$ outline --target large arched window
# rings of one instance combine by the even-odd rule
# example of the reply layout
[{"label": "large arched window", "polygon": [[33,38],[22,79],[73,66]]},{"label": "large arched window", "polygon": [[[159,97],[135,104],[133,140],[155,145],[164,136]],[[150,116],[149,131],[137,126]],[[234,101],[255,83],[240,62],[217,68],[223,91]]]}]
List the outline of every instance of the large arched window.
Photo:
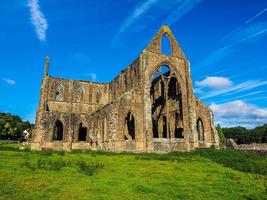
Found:
[{"label": "large arched window", "polygon": [[56,141],[62,141],[63,139],[63,125],[61,121],[59,120],[58,119],[55,123],[53,133],[53,140]]},{"label": "large arched window", "polygon": [[86,141],[87,133],[87,127],[83,126],[83,125],[81,122],[79,126],[78,141]]},{"label": "large arched window", "polygon": [[205,140],[204,135],[204,131],[203,120],[202,122],[201,118],[198,118],[197,122],[197,126],[198,138],[199,141],[204,141]]},{"label": "large arched window", "polygon": [[153,136],[155,138],[183,138],[183,124],[182,101],[182,94],[180,86],[175,73],[167,65],[163,65],[155,71],[152,76],[152,80],[150,93],[151,97],[152,124]]},{"label": "large arched window", "polygon": [[172,54],[172,50],[171,43],[168,36],[166,35],[168,34],[164,34],[161,41],[161,53],[166,55],[170,55]]},{"label": "large arched window", "polygon": [[135,140],[135,120],[133,114],[130,112],[129,112],[126,117],[125,119],[125,123],[126,131],[125,139],[128,139]]}]

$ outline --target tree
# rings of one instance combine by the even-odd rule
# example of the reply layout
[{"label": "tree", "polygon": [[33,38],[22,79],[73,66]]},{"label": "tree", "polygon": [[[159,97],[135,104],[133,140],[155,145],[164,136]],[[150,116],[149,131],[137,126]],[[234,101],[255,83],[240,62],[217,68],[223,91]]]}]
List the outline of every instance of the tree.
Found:
[{"label": "tree", "polygon": [[220,125],[218,124],[216,128],[216,130],[217,130],[220,141],[222,144],[226,144],[226,139],[224,135],[223,131]]},{"label": "tree", "polygon": [[22,139],[23,135],[23,131],[26,130],[30,131],[31,130],[33,126],[30,122],[26,121],[22,121],[20,117],[9,113],[1,113],[0,111],[0,139],[7,139],[18,140]]},{"label": "tree", "polygon": [[239,126],[238,127],[222,128],[224,134],[226,138],[230,138],[234,139],[237,143],[237,144],[241,144],[260,143],[267,143],[267,124],[264,124],[264,125],[256,127],[253,129],[249,129],[249,130],[243,127]]}]

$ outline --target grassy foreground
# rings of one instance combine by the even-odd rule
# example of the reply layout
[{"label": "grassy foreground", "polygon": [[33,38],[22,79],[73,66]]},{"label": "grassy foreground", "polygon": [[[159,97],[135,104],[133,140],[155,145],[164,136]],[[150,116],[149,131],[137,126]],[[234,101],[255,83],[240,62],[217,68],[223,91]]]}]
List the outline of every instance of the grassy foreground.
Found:
[{"label": "grassy foreground", "polygon": [[0,199],[53,199],[57,200],[66,199],[115,199],[113,200],[148,199],[217,199],[267,199],[267,157],[234,151],[226,150],[201,150],[189,153],[149,154],[141,154],[121,153],[121,154],[97,152],[74,152],[70,153],[58,152],[46,152],[22,151],[17,150],[17,145],[13,144],[5,145],[0,143]]}]

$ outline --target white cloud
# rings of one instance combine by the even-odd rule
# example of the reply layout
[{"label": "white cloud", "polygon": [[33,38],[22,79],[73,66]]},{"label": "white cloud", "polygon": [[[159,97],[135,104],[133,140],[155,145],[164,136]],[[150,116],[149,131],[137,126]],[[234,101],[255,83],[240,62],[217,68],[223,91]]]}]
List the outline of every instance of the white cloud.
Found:
[{"label": "white cloud", "polygon": [[216,123],[220,123],[224,126],[243,126],[251,128],[262,124],[267,123],[267,108],[260,108],[254,104],[247,103],[243,101],[239,100],[234,100],[236,101],[232,101],[222,104],[220,104],[212,103],[210,107],[213,111],[215,116],[215,119]]},{"label": "white cloud", "polygon": [[37,36],[39,40],[44,41],[46,40],[46,32],[48,27],[48,23],[47,20],[44,15],[40,9],[39,0],[28,0],[28,5],[30,9],[31,15],[31,21],[36,30]]},{"label": "white cloud", "polygon": [[11,85],[15,85],[16,83],[16,81],[11,79],[3,79],[3,82],[4,80],[7,84]]},{"label": "white cloud", "polygon": [[196,81],[196,86],[201,87],[205,87],[217,89],[218,88],[227,88],[233,85],[232,81],[225,77],[206,77],[204,80],[200,81]]}]

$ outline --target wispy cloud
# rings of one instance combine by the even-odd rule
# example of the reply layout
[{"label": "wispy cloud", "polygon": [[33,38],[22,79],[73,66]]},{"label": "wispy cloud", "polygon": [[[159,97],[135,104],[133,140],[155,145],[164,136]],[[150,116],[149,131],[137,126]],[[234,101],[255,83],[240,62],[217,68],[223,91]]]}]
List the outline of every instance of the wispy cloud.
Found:
[{"label": "wispy cloud", "polygon": [[116,41],[125,30],[129,28],[132,24],[136,22],[136,20],[146,13],[150,8],[156,4],[159,0],[147,0],[141,4],[138,5],[134,10],[125,20],[119,29],[114,38],[113,41]]},{"label": "wispy cloud", "polygon": [[[249,98],[246,97],[251,97],[261,94],[266,93],[267,91],[255,91],[253,92],[252,92],[245,94],[237,96],[230,98],[227,99],[223,98],[223,100],[217,101],[215,102],[218,103],[222,103],[235,100],[239,99],[243,100],[241,99],[246,99],[244,100],[249,101]],[[261,97],[257,97],[255,98],[259,98]],[[252,99],[254,99],[253,97]]]},{"label": "wispy cloud", "polygon": [[40,9],[39,0],[28,0],[28,5],[30,9],[31,15],[31,21],[34,27],[37,34],[38,39],[41,41],[45,41],[46,39],[46,32],[48,27],[48,23],[47,20],[44,15]]},{"label": "wispy cloud", "polygon": [[[130,29],[136,32],[140,32],[146,27],[153,21],[157,21],[158,25],[164,24],[171,25],[177,21],[189,12],[199,4],[202,0],[166,0],[162,1],[158,0],[146,0],[145,2],[139,3],[132,13],[126,18],[115,35],[113,39],[113,43],[119,39],[123,33]],[[153,16],[149,15],[150,11],[154,11],[158,14]],[[140,20],[146,18],[142,21]]]},{"label": "wispy cloud", "polygon": [[248,41],[252,41],[256,39],[258,39],[267,35],[267,23],[260,23],[258,24],[254,24],[241,31],[237,33],[233,37],[234,42],[215,51],[208,56],[204,59],[200,61],[200,62],[196,65],[200,67],[209,66],[214,63],[219,61],[223,58],[232,53],[236,50],[233,48],[240,44]]},{"label": "wispy cloud", "polygon": [[171,13],[165,20],[164,23],[165,24],[171,25],[172,24],[179,20],[179,19],[189,12],[201,2],[201,0],[180,0],[181,4],[175,9]]},{"label": "wispy cloud", "polygon": [[231,101],[226,103],[220,104],[212,103],[210,107],[213,111],[215,116],[215,119],[216,123],[220,123],[224,126],[235,126],[239,125],[244,126],[250,128],[263,124],[267,122],[267,108],[261,108],[253,104],[248,103],[240,100],[234,100],[236,101]]},{"label": "wispy cloud", "polygon": [[227,38],[234,33],[238,31],[248,24],[254,20],[258,17],[265,13],[267,10],[267,8],[264,9],[258,13],[254,16],[249,19],[239,26],[224,36],[222,39],[223,40]]},{"label": "wispy cloud", "polygon": [[15,85],[16,83],[16,81],[11,79],[5,78],[1,80],[3,80],[3,81],[10,85]]},{"label": "wispy cloud", "polygon": [[244,91],[248,91],[255,88],[262,86],[267,85],[267,81],[247,81],[236,85],[232,87],[227,88],[219,90],[213,90],[200,97],[201,99],[205,99],[221,95],[230,95],[239,93]]}]

